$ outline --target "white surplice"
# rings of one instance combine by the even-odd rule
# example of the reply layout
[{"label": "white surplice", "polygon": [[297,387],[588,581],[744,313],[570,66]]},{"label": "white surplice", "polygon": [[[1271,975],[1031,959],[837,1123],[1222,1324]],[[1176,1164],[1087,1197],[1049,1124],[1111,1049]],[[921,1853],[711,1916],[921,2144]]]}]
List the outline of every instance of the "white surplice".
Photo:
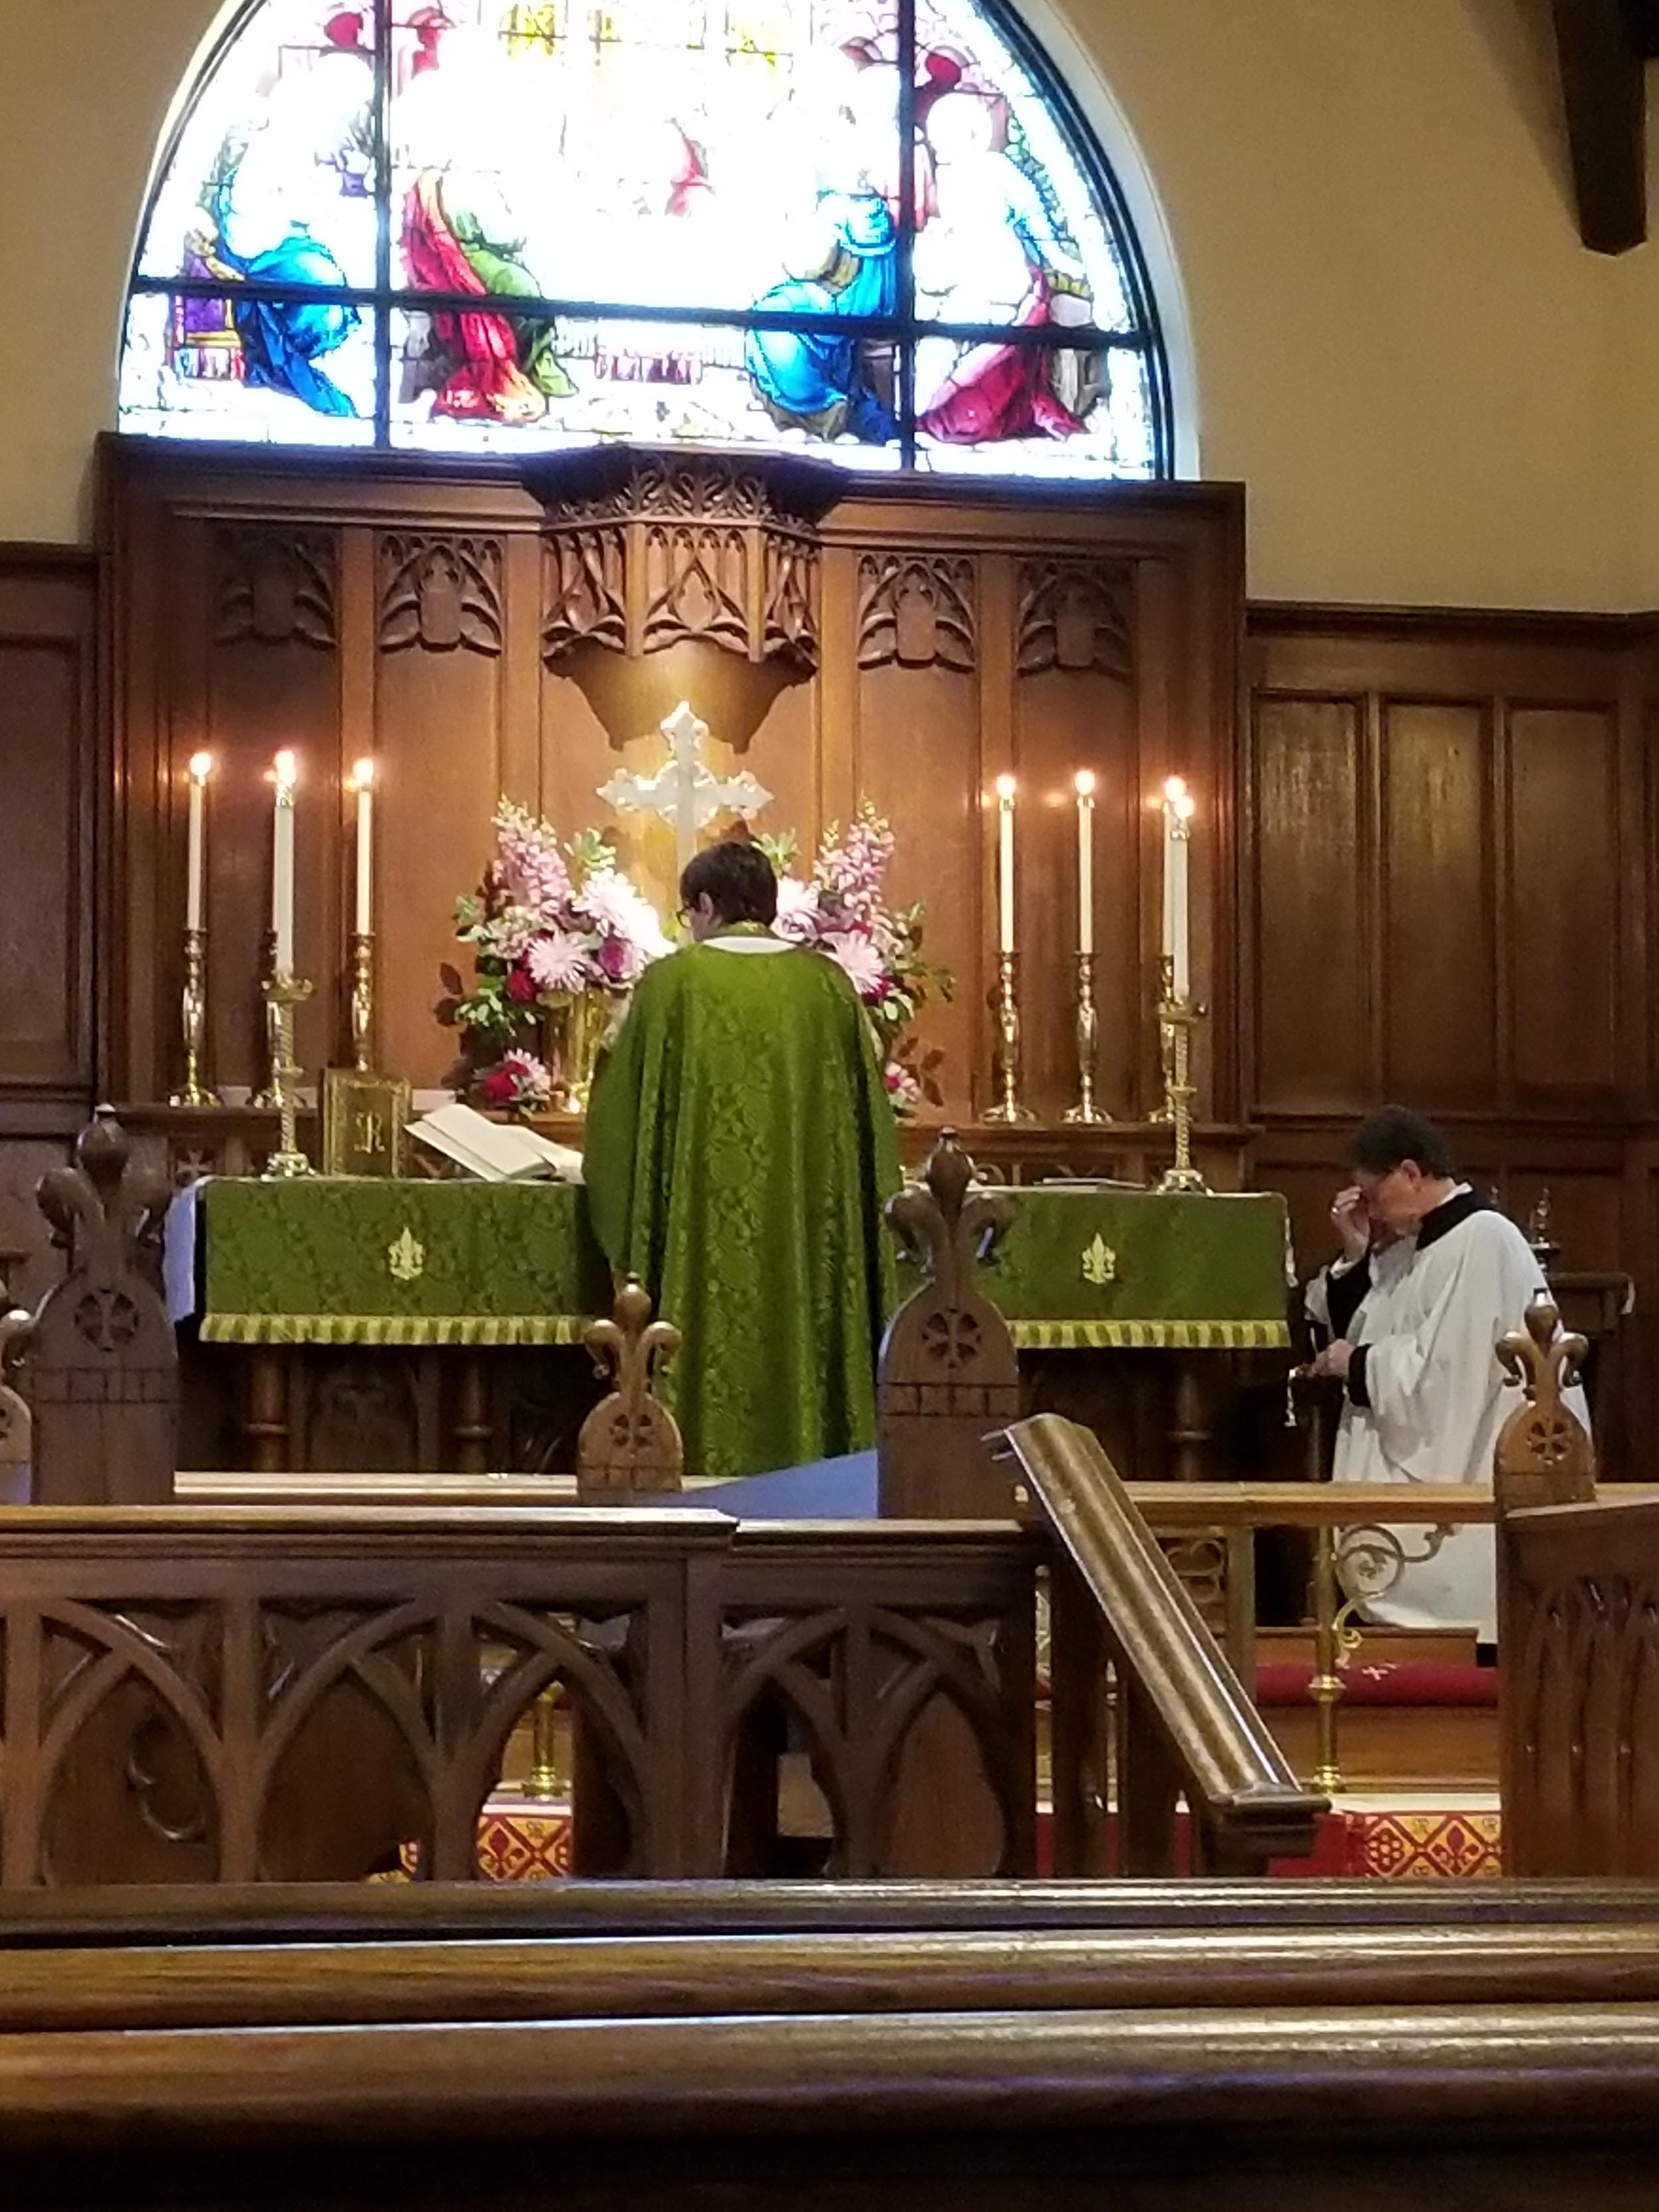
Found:
[{"label": "white surplice", "polygon": [[[1495,1353],[1500,1338],[1522,1328],[1527,1305],[1545,1286],[1540,1262],[1513,1222],[1480,1203],[1465,1184],[1423,1222],[1418,1234],[1368,1259],[1361,1302],[1343,1316],[1359,1285],[1334,1269],[1310,1286],[1309,1312],[1358,1346],[1336,1443],[1334,1478],[1340,1482],[1491,1486],[1498,1433],[1520,1401]],[[1359,1612],[1370,1621],[1411,1628],[1472,1627],[1482,1642],[1495,1640],[1495,1544],[1492,1528],[1470,1526],[1448,1535],[1432,1558],[1407,1565],[1389,1589],[1362,1599]],[[1409,1559],[1426,1550],[1430,1533],[1423,1527],[1400,1525],[1390,1531]],[[1588,1428],[1589,1414],[1581,1389],[1573,1389],[1565,1401]],[[1354,1577],[1349,1589],[1361,1595],[1364,1578]]]}]

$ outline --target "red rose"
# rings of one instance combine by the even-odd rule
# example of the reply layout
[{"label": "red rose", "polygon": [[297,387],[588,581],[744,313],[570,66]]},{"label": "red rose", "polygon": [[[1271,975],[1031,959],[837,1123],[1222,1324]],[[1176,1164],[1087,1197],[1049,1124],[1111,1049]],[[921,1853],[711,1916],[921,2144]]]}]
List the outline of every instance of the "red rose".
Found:
[{"label": "red rose", "polygon": [[526,966],[521,961],[511,969],[506,980],[506,994],[508,998],[520,1004],[533,1003],[538,997],[538,988]]},{"label": "red rose", "polygon": [[497,1068],[484,1078],[480,1086],[480,1094],[487,1103],[503,1105],[512,1103],[516,1093],[516,1083],[514,1075],[505,1068]]}]

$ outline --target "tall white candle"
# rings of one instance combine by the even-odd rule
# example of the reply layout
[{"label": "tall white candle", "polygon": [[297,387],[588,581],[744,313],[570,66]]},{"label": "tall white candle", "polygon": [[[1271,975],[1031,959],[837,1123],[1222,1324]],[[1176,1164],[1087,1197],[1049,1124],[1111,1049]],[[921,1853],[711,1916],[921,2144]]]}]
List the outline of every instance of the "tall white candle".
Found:
[{"label": "tall white candle", "polygon": [[295,799],[297,775],[295,755],[286,749],[276,755],[274,765],[275,800],[273,822],[272,929],[275,940],[275,971],[280,976],[293,976],[294,968],[295,863]]},{"label": "tall white candle", "polygon": [[186,927],[193,933],[203,928],[204,902],[204,824],[206,786],[213,768],[212,755],[200,750],[191,757],[188,824]]},{"label": "tall white candle", "polygon": [[1177,1001],[1185,1001],[1190,994],[1188,865],[1191,821],[1195,805],[1181,776],[1171,776],[1164,787],[1165,849],[1164,892],[1164,952],[1171,963],[1173,995]]},{"label": "tall white candle", "polygon": [[1093,906],[1093,850],[1096,777],[1091,770],[1081,769],[1075,774],[1074,784],[1077,798],[1078,859],[1078,950],[1081,955],[1092,955],[1094,950]]},{"label": "tall white candle", "polygon": [[372,858],[374,761],[367,757],[357,760],[354,767],[352,782],[356,796],[356,933],[363,936],[373,933],[373,864]]},{"label": "tall white candle", "polygon": [[1015,949],[1014,806],[1016,782],[1012,775],[1004,775],[997,778],[996,785],[999,809],[999,951],[1011,954]]}]

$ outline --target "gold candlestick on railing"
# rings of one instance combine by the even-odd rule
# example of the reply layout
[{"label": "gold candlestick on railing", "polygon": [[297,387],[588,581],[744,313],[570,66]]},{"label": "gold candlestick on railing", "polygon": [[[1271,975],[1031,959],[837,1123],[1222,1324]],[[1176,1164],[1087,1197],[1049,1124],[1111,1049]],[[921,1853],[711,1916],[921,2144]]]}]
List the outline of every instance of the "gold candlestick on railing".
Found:
[{"label": "gold candlestick on railing", "polygon": [[268,1159],[264,1173],[265,1179],[297,1179],[313,1173],[311,1162],[299,1147],[297,1080],[300,1071],[294,1048],[295,1008],[313,994],[311,981],[289,975],[270,976],[263,987],[268,1006],[272,1010],[275,1042],[272,1055],[271,1087],[280,1119],[278,1150]]},{"label": "gold candlestick on railing", "polygon": [[374,1012],[374,939],[372,933],[355,933],[350,940],[352,976],[349,1005],[350,1030],[354,1069],[361,1073],[371,1069]]},{"label": "gold candlestick on railing", "polygon": [[1190,1079],[1191,1034],[1204,1017],[1204,1010],[1188,1000],[1176,1000],[1172,958],[1166,955],[1161,962],[1162,995],[1158,1017],[1170,1048],[1165,1057],[1166,1109],[1174,1133],[1175,1158],[1156,1187],[1161,1193],[1207,1193],[1209,1188],[1191,1159],[1192,1107],[1196,1091]]},{"label": "gold candlestick on railing", "polygon": [[1094,1125],[1109,1123],[1114,1117],[1097,1106],[1095,1097],[1095,1079],[1098,1042],[1098,1019],[1094,986],[1095,955],[1081,951],[1074,956],[1077,973],[1075,1031],[1079,1075],[1079,1102],[1065,1112],[1063,1118],[1067,1124]]},{"label": "gold candlestick on railing", "polygon": [[1019,1099],[1021,1029],[1018,988],[1018,955],[1011,951],[999,954],[997,1012],[999,1042],[996,1060],[996,1077],[1000,1097],[997,1103],[987,1109],[982,1119],[987,1122],[1010,1123],[1030,1121],[1036,1117]]},{"label": "gold candlestick on railing", "polygon": [[184,1083],[168,1101],[174,1107],[203,1107],[218,1103],[217,1099],[200,1081],[205,1036],[205,1011],[206,931],[200,928],[187,928],[185,933],[185,975],[181,1000],[182,1027],[185,1068]]}]

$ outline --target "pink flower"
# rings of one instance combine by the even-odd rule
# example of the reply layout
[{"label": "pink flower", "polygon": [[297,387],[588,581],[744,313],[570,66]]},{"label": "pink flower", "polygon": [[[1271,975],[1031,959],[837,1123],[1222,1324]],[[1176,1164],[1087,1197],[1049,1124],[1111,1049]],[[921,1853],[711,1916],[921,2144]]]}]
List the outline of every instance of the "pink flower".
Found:
[{"label": "pink flower", "polygon": [[511,969],[506,980],[506,995],[518,1004],[532,1004],[538,996],[538,986],[526,964],[521,961]]},{"label": "pink flower", "polygon": [[539,991],[559,992],[585,988],[592,979],[588,947],[583,939],[566,930],[553,928],[531,944],[525,963]]},{"label": "pink flower", "polygon": [[862,1000],[878,1002],[885,994],[887,977],[882,957],[868,934],[856,930],[829,933],[821,939],[822,949],[829,953],[848,975]]},{"label": "pink flower", "polygon": [[514,902],[526,907],[544,927],[558,922],[571,897],[570,877],[554,829],[510,801],[502,800],[496,811],[493,823],[497,833],[495,869],[504,889]]},{"label": "pink flower", "polygon": [[921,1083],[911,1071],[896,1060],[889,1060],[884,1071],[884,1085],[896,1114],[906,1115],[915,1112],[921,1103],[922,1094]]}]

